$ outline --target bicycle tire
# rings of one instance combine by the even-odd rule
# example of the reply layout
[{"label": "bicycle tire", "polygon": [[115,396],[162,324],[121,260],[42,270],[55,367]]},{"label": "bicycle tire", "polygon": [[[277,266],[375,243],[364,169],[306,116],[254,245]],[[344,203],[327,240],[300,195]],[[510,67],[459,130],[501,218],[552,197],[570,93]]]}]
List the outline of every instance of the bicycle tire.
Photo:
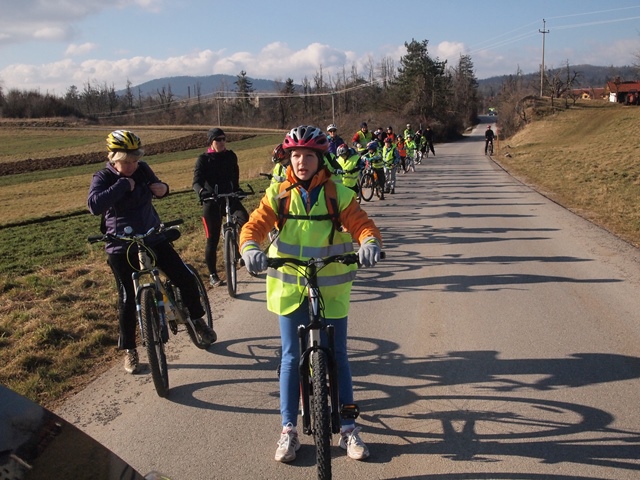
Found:
[{"label": "bicycle tire", "polygon": [[[213,316],[210,302],[208,296],[207,291],[204,285],[198,272],[194,266],[187,264],[187,268],[191,271],[192,275],[194,275],[198,290],[201,304],[205,312],[204,319],[208,326],[213,330]],[[201,348],[206,348],[206,345],[199,344],[198,347]]]},{"label": "bicycle tire", "polygon": [[236,254],[236,247],[232,230],[226,230],[224,233],[224,243],[223,247],[224,255],[226,278],[227,287],[229,295],[233,298],[235,298],[237,294],[237,277]]},{"label": "bicycle tire", "polygon": [[375,187],[374,182],[373,175],[370,173],[364,173],[360,181],[360,188],[362,199],[367,202],[371,200],[373,196]]},{"label": "bicycle tire", "polygon": [[144,287],[140,295],[143,337],[145,340],[148,359],[154,385],[157,393],[161,398],[167,395],[169,387],[168,370],[165,352],[163,343],[161,339],[160,322],[160,317],[157,306],[155,290],[151,287]]},{"label": "bicycle tire", "polygon": [[312,428],[316,449],[316,461],[319,479],[331,479],[331,456],[330,452],[331,438],[331,432],[329,402],[329,395],[327,381],[327,363],[326,354],[323,350],[317,350],[312,353],[311,359],[312,363],[312,407],[311,411],[312,423]]}]

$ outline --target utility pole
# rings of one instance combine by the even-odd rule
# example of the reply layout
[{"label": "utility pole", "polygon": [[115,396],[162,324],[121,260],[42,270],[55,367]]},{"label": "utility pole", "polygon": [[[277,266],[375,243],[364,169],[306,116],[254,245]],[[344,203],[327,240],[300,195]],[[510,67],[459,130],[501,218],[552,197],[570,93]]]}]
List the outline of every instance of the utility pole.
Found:
[{"label": "utility pole", "polygon": [[542,60],[540,78],[540,97],[544,96],[543,95],[544,75],[545,69],[545,64],[544,60],[545,54],[545,35],[550,31],[545,29],[546,25],[546,21],[547,20],[543,19],[543,29],[538,31],[542,34]]}]

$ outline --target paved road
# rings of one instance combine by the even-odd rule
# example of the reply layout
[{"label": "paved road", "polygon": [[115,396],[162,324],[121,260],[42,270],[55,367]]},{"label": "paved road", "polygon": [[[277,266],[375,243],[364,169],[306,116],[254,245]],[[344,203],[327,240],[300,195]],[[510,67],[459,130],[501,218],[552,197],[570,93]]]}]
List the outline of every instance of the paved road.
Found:
[{"label": "paved road", "polygon": [[[482,125],[464,141],[443,145],[416,173],[399,176],[397,194],[365,205],[383,231],[388,257],[378,268],[359,271],[350,321],[352,367],[364,438],[373,454],[368,462],[354,462],[334,448],[334,479],[634,479],[640,476],[640,416],[636,405],[640,384],[640,252],[570,213],[513,179],[482,154]],[[311,438],[305,437],[296,463],[287,466],[272,461],[279,432],[277,377],[278,335],[276,319],[265,310],[263,281],[243,275],[239,299],[231,300],[218,288],[212,297],[220,341],[205,352],[188,345],[185,334],[172,340],[169,360],[171,389],[168,399],[157,398],[149,375],[127,376],[119,367],[105,374],[71,400],[58,412],[119,454],[141,472],[157,469],[176,479],[314,479],[316,474]]]}]

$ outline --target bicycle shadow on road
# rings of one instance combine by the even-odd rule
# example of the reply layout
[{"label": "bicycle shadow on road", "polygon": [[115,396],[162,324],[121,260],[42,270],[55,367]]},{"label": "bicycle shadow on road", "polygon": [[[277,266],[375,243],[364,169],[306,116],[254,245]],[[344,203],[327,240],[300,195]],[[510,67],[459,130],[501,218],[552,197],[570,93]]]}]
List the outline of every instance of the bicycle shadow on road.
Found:
[{"label": "bicycle shadow on road", "polygon": [[[552,399],[556,390],[564,400],[569,389],[640,378],[640,358],[610,354],[576,353],[565,358],[549,359],[500,359],[496,351],[469,351],[418,359],[391,352],[386,357],[370,358],[363,357],[351,363],[356,393],[362,412],[361,421],[367,434],[398,437],[403,444],[369,443],[372,454],[371,462],[386,463],[406,454],[436,455],[458,462],[504,462],[511,457],[530,458],[546,464],[572,463],[628,470],[640,470],[640,432],[615,427],[616,415],[592,406]],[[369,376],[386,375],[394,379],[394,388],[367,382]],[[471,394],[448,394],[451,386],[471,387]],[[549,392],[544,400],[537,395],[513,397],[510,392]],[[398,377],[407,378],[406,386],[398,385]],[[472,390],[482,390],[481,394],[474,394]]]}]

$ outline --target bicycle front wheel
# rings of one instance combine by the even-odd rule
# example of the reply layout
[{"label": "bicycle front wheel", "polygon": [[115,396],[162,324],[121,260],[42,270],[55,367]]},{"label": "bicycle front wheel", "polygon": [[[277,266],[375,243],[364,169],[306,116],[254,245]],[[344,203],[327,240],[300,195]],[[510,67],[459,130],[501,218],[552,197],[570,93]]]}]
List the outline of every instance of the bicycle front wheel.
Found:
[{"label": "bicycle front wheel", "polygon": [[367,202],[371,200],[373,196],[375,187],[373,175],[369,173],[364,173],[360,180],[360,188],[362,199]]},{"label": "bicycle front wheel", "polygon": [[167,362],[161,335],[160,315],[157,307],[155,291],[152,287],[145,287],[140,295],[143,337],[145,341],[148,360],[155,388],[159,397],[165,397],[168,392],[169,386]]},{"label": "bicycle front wheel", "polygon": [[233,298],[235,298],[237,294],[237,268],[236,261],[237,243],[232,231],[227,229],[224,234],[224,244],[223,248],[224,252],[225,269],[227,280],[228,293]]},{"label": "bicycle front wheel", "polygon": [[313,434],[316,447],[316,459],[319,479],[331,479],[331,460],[330,451],[331,431],[330,424],[329,395],[327,381],[327,362],[326,353],[322,350],[313,351],[311,358],[312,366],[312,392],[313,392],[311,413],[312,427]]}]

